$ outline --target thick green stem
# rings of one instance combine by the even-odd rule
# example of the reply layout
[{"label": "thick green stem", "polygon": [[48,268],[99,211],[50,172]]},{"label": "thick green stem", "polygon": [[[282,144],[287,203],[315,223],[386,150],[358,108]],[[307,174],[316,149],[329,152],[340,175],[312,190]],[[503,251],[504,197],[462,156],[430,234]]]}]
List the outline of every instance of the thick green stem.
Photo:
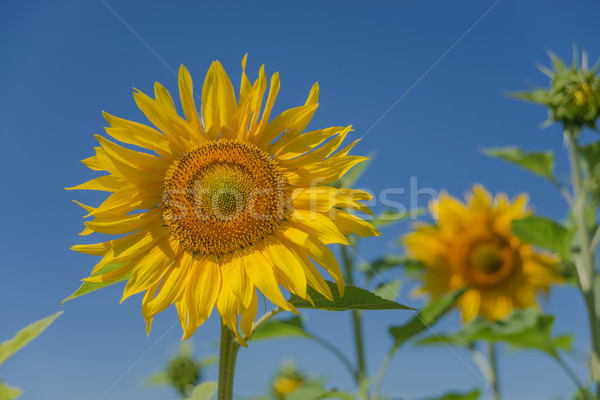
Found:
[{"label": "thick green stem", "polygon": [[[356,377],[356,382],[359,389],[359,398],[363,399],[367,399],[367,395],[362,387],[363,382],[366,378],[366,367],[364,349],[364,343],[362,331],[362,314],[360,310],[352,310],[352,319],[354,334],[356,354],[358,367]],[[341,250],[343,262],[345,269],[345,278],[348,285],[354,285],[354,278],[353,273],[354,265],[352,257],[349,254],[345,246],[341,246]]]},{"label": "thick green stem", "polygon": [[239,345],[232,331],[223,324],[221,328],[220,354],[218,386],[218,400],[233,400],[233,387],[235,367],[236,359]]},{"label": "thick green stem", "polygon": [[580,158],[578,153],[577,132],[573,131],[566,131],[565,136],[568,144],[573,190],[573,215],[577,229],[577,240],[580,251],[575,261],[579,282],[586,304],[589,320],[592,345],[591,370],[593,379],[596,383],[595,398],[600,400],[600,380],[598,376],[598,370],[600,359],[600,337],[599,333],[600,319],[596,302],[598,298],[598,286],[596,282],[595,250],[592,246],[592,240],[590,236],[588,220],[586,214],[586,206],[588,198],[588,191],[585,184],[582,172]]},{"label": "thick green stem", "polygon": [[498,365],[496,355],[496,346],[493,341],[488,342],[490,371],[490,383],[493,391],[492,398],[495,400],[500,400],[499,384],[498,373]]}]

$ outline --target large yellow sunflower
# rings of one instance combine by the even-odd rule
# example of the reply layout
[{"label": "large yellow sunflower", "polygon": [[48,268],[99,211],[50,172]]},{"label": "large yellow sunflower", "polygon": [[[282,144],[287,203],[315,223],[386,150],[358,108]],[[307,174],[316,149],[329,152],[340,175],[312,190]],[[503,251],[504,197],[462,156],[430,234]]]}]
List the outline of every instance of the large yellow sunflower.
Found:
[{"label": "large yellow sunflower", "polygon": [[439,202],[430,203],[431,214],[439,218],[436,224],[423,224],[404,237],[404,242],[410,255],[423,263],[425,267],[422,275],[423,285],[417,293],[428,293],[434,298],[455,289],[469,287],[459,301],[463,319],[467,322],[478,315],[490,320],[498,320],[509,314],[515,308],[535,307],[538,293],[547,293],[552,284],[562,281],[557,268],[557,261],[554,257],[538,252],[511,233],[511,222],[529,215],[526,194],[517,195],[511,202],[504,193],[500,193],[494,198],[481,185],[475,185],[464,203],[444,193],[440,195]]},{"label": "large yellow sunflower", "polygon": [[[365,191],[324,186],[335,181],[365,157],[347,155],[356,142],[339,149],[352,127],[335,127],[304,132],[318,105],[319,84],[314,85],[305,104],[270,118],[280,84],[278,73],[273,74],[264,108],[261,113],[267,82],[263,66],[256,81],[252,85],[244,72],[247,57],[243,58],[239,99],[235,95],[231,81],[218,61],[213,62],[206,76],[201,94],[202,113],[198,116],[191,77],[184,65],[179,69],[179,90],[184,117],[179,116],[169,92],[156,82],[154,99],[137,90],[133,95],[137,105],[156,128],[103,113],[110,126],[106,131],[111,137],[130,146],[122,146],[101,136],[96,136],[100,144],[95,155],[82,161],[90,169],[109,173],[72,188],[110,192],[109,197],[97,207],[82,205],[93,219],[85,223],[84,236],[93,232],[123,236],[97,244],[75,245],[75,251],[102,257],[86,282],[113,282],[129,275],[122,299],[144,291],[142,311],[149,330],[154,315],[175,303],[186,339],[208,318],[215,306],[227,326],[242,340],[237,327],[250,338],[257,311],[258,291],[284,310],[297,311],[284,297],[280,287],[308,300],[307,284],[331,300],[331,291],[315,265],[319,265],[333,277],[342,295],[344,290],[343,276],[335,257],[326,245],[333,243],[348,244],[345,234],[355,233],[361,236],[378,235],[374,227],[344,208],[371,213],[360,201],[372,199]],[[108,273],[94,276],[106,263],[122,263],[120,267]]]}]

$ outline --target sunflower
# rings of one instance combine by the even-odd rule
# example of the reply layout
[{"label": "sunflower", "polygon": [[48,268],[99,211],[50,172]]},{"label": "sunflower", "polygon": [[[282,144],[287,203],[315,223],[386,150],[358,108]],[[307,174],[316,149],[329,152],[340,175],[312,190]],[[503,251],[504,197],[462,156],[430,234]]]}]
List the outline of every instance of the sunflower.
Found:
[{"label": "sunflower", "polygon": [[[159,82],[154,85],[155,99],[137,90],[133,94],[136,104],[156,128],[103,113],[108,123],[107,134],[126,146],[97,135],[100,146],[95,148],[95,155],[82,161],[91,170],[109,172],[71,189],[99,190],[111,193],[97,208],[79,203],[92,219],[84,223],[83,236],[94,232],[121,236],[101,243],[73,246],[74,251],[102,257],[86,281],[108,283],[127,279],[122,300],[143,291],[142,310],[149,332],[153,316],[175,303],[186,339],[208,319],[215,305],[225,325],[245,344],[239,330],[250,338],[257,310],[259,292],[283,310],[298,312],[284,297],[281,288],[310,301],[307,285],[331,300],[332,292],[316,266],[322,267],[335,280],[341,296],[344,291],[343,274],[328,244],[348,244],[345,235],[375,236],[379,234],[375,228],[349,210],[371,212],[361,201],[372,199],[367,192],[329,186],[366,157],[347,155],[356,142],[339,149],[352,126],[305,131],[318,105],[319,85],[314,85],[305,104],[285,111],[269,121],[280,84],[278,72],[272,76],[266,102],[262,102],[268,85],[263,65],[256,80],[252,85],[245,73],[246,55],[243,59],[240,93],[237,100],[230,79],[218,61],[213,62],[207,73],[201,93],[201,117],[196,109],[192,81],[186,67],[180,66],[178,81],[183,116],[179,116],[170,93]],[[118,268],[99,274],[108,263],[121,264]]]},{"label": "sunflower", "polygon": [[551,285],[563,281],[558,271],[556,258],[536,251],[511,233],[511,223],[530,214],[525,193],[509,200],[505,193],[500,193],[494,198],[481,185],[475,185],[464,203],[444,193],[440,195],[439,202],[430,203],[431,214],[438,217],[438,224],[422,224],[403,238],[409,254],[420,261],[425,267],[421,276],[424,285],[416,292],[421,294],[428,293],[434,298],[455,289],[468,287],[458,303],[464,321],[468,321],[479,315],[489,320],[498,320],[509,314],[513,309],[537,306],[536,300],[539,293],[547,294]]}]

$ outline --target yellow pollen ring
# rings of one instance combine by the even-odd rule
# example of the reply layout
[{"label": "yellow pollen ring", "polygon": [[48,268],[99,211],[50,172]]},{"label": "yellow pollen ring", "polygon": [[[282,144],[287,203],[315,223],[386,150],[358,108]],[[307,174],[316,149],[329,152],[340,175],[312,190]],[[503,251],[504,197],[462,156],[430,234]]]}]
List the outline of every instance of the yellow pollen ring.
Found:
[{"label": "yellow pollen ring", "polygon": [[267,153],[248,143],[236,140],[222,140],[213,142],[208,142],[190,151],[172,165],[167,172],[164,180],[162,205],[163,211],[163,219],[168,226],[170,234],[181,242],[186,249],[203,254],[226,254],[253,244],[273,232],[282,219],[287,186],[279,167],[275,161],[271,159]]}]

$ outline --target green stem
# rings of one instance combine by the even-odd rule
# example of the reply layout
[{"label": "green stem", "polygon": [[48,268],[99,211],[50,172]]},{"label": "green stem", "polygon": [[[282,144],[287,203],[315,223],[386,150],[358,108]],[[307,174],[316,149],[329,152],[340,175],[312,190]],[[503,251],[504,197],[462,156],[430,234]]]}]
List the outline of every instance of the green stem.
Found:
[{"label": "green stem", "polygon": [[498,379],[498,365],[496,355],[496,346],[494,342],[490,341],[488,343],[489,354],[488,352],[491,375],[490,373],[490,383],[492,387],[493,392],[492,397],[495,400],[500,400],[499,384]]},{"label": "green stem", "polygon": [[492,372],[490,363],[488,358],[476,346],[475,342],[471,342],[468,346],[473,360],[479,369],[482,375],[486,382],[491,382],[492,378],[491,377]]},{"label": "green stem", "polygon": [[[272,310],[264,314],[259,320],[254,323],[252,331],[255,332],[259,330],[259,328],[271,318],[284,310],[279,307],[277,307]],[[242,334],[242,338],[246,341],[250,340],[249,339],[246,335]]]},{"label": "green stem", "polygon": [[220,353],[218,385],[218,400],[233,400],[233,388],[235,365],[239,345],[232,331],[223,324],[222,323],[221,330]]},{"label": "green stem", "polygon": [[574,372],[558,354],[557,354],[552,357],[559,363],[559,364],[567,374],[573,381],[581,393],[581,394],[587,396],[585,397],[587,400],[588,393],[586,388],[585,387]]},{"label": "green stem", "polygon": [[[356,382],[359,389],[359,398],[363,399],[367,399],[367,395],[361,387],[366,377],[366,367],[364,351],[364,343],[362,331],[362,314],[360,310],[352,310],[352,319],[358,368],[357,369]],[[341,250],[343,262],[345,269],[345,279],[349,285],[354,285],[353,266],[353,260],[345,246],[341,246]]]},{"label": "green stem", "polygon": [[596,304],[598,296],[598,286],[596,282],[596,272],[594,250],[592,246],[586,214],[586,207],[588,196],[588,192],[584,182],[578,151],[577,132],[566,130],[565,137],[568,145],[573,189],[573,214],[576,224],[577,236],[580,252],[575,262],[580,285],[587,308],[593,351],[591,361],[592,377],[596,384],[595,397],[600,400],[600,379],[598,379],[598,362],[600,362],[600,337],[599,333],[600,317]]},{"label": "green stem", "polygon": [[386,356],[382,362],[374,381],[373,398],[375,400],[380,400],[381,396],[381,391],[384,377],[398,347],[394,346]]},{"label": "green stem", "polygon": [[314,335],[310,335],[311,339],[318,343],[328,350],[338,358],[347,369],[348,371],[355,380],[358,380],[358,373],[354,368],[351,363],[342,351],[326,340],[320,337]]}]

